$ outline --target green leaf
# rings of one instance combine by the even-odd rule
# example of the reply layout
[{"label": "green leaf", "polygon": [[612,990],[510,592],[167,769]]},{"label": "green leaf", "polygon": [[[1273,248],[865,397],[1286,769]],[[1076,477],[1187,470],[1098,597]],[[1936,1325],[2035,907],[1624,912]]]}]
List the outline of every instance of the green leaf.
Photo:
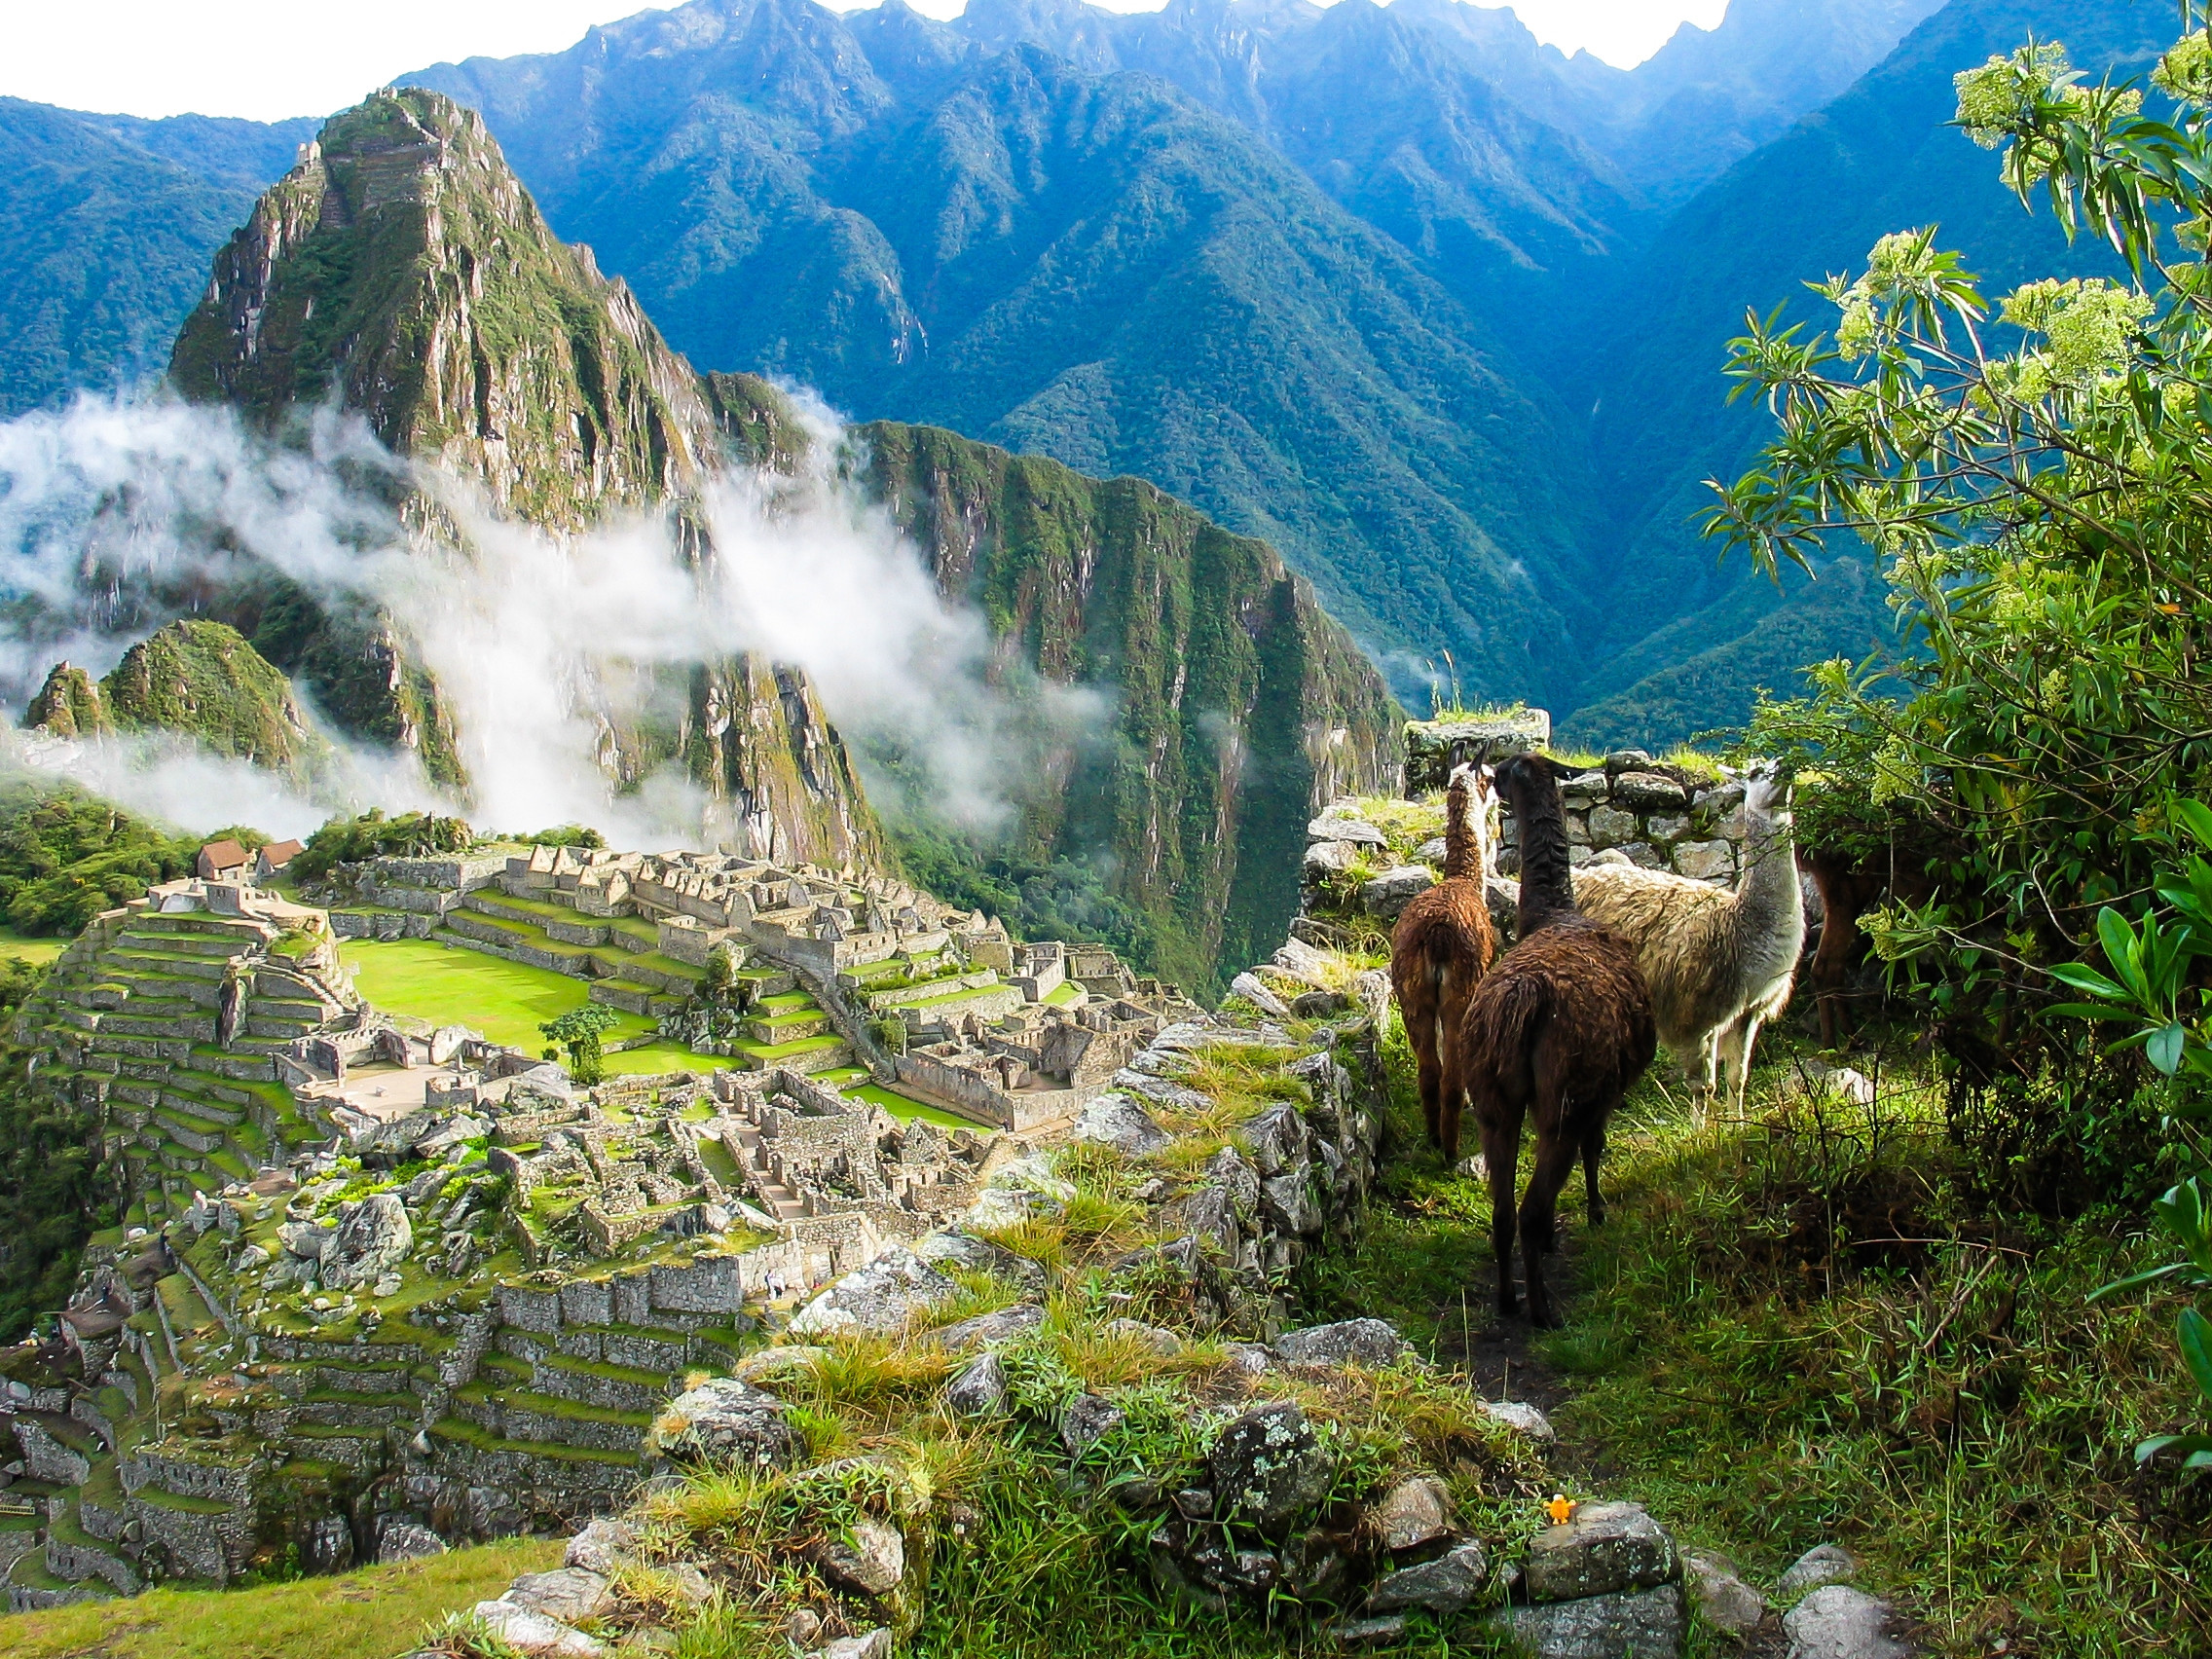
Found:
[{"label": "green leaf", "polygon": [[2056,964],[2050,971],[2053,977],[2074,989],[2116,1002],[2128,1001],[2127,992],[2122,986],[2083,963]]},{"label": "green leaf", "polygon": [[2212,1322],[2194,1308],[2183,1310],[2177,1322],[2177,1333],[2183,1360],[2196,1383],[2200,1393],[2208,1403],[2212,1403]]},{"label": "green leaf", "polygon": [[2202,1467],[2212,1463],[2212,1436],[2196,1434],[2169,1434],[2152,1438],[2140,1444],[2135,1451],[2138,1463],[2147,1462],[2160,1452],[2170,1449],[2184,1449],[2189,1455],[2184,1465],[2188,1467]]},{"label": "green leaf", "polygon": [[2146,1041],[2146,1053],[2152,1064],[2163,1075],[2172,1077],[2179,1068],[2186,1040],[2186,1028],[2177,1020],[2150,1033]]},{"label": "green leaf", "polygon": [[2155,1269],[2142,1271],[2107,1284],[2090,1293],[2086,1301],[2092,1304],[2112,1295],[2169,1277],[2186,1270],[2190,1264],[2182,1263],[2171,1263]]},{"label": "green leaf", "polygon": [[2181,796],[2175,800],[2172,807],[2173,815],[2182,828],[2201,845],[2212,848],[2212,807],[2201,801]]}]

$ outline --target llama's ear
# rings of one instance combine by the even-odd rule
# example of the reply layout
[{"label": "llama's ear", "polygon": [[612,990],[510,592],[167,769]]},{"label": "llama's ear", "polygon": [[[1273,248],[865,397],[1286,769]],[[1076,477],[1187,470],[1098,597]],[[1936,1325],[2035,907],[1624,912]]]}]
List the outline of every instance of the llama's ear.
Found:
[{"label": "llama's ear", "polygon": [[1581,775],[1583,768],[1569,764],[1548,754],[1532,753],[1525,757],[1536,765],[1556,782],[1562,782]]}]

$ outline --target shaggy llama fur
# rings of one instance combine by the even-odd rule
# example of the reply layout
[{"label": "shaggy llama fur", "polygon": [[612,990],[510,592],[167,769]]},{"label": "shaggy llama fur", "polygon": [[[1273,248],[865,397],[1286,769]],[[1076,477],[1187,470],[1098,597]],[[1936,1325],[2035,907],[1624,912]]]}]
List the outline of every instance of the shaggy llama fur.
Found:
[{"label": "shaggy llama fur", "polygon": [[1631,943],[1651,995],[1660,1040],[1686,1071],[1697,1112],[1704,1117],[1722,1072],[1733,1103],[1740,1113],[1756,1035],[1788,1003],[1805,936],[1803,902],[1792,847],[1787,785],[1770,771],[1754,774],[1746,785],[1747,867],[1734,893],[1683,876],[1618,864],[1576,870],[1572,886],[1579,908]]},{"label": "shaggy llama fur", "polygon": [[1456,771],[1447,794],[1445,879],[1413,899],[1402,913],[1393,933],[1390,973],[1406,1034],[1414,1052],[1427,1136],[1431,1145],[1441,1145],[1446,1101],[1456,1124],[1462,1099],[1455,1044],[1449,1039],[1463,1015],[1467,997],[1495,958],[1496,942],[1484,891],[1490,853],[1489,816],[1495,799],[1487,768],[1462,767]]},{"label": "shaggy llama fur", "polygon": [[[1457,1035],[1460,1074],[1480,1129],[1492,1195],[1500,1313],[1514,1313],[1513,1251],[1517,1233],[1525,1259],[1530,1316],[1538,1326],[1558,1323],[1545,1281],[1543,1259],[1555,1246],[1556,1198],[1579,1160],[1585,1171],[1591,1225],[1604,1218],[1598,1181],[1607,1120],[1657,1051],[1651,1001],[1630,946],[1575,908],[1556,761],[1521,756],[1498,769],[1498,784],[1510,798],[1523,852],[1518,941],[1473,990]],[[1517,1215],[1513,1195],[1523,1124],[1533,1116],[1535,1161]],[[1444,1130],[1445,1156],[1456,1158],[1457,1102],[1447,1102]]]}]

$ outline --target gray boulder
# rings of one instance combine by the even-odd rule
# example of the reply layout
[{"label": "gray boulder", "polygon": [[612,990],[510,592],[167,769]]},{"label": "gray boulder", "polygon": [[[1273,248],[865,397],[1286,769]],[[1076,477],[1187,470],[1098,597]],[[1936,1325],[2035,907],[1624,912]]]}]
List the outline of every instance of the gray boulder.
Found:
[{"label": "gray boulder", "polygon": [[639,1540],[634,1530],[624,1524],[604,1518],[593,1520],[569,1540],[564,1557],[564,1566],[609,1576],[617,1569],[636,1559]]},{"label": "gray boulder", "polygon": [[953,1281],[932,1269],[908,1248],[896,1248],[835,1281],[800,1310],[788,1327],[793,1336],[838,1335],[896,1335],[903,1331],[916,1311],[952,1298],[958,1291]]},{"label": "gray boulder", "polygon": [[743,1358],[730,1368],[730,1375],[739,1381],[757,1386],[773,1387],[774,1380],[791,1378],[811,1371],[816,1362],[829,1356],[830,1350],[824,1346],[809,1345],[787,1345],[764,1348]]},{"label": "gray boulder", "polygon": [[1750,1635],[1764,1619],[1767,1609],[1763,1597],[1741,1578],[1734,1564],[1723,1556],[1693,1551],[1683,1557],[1685,1582],[1706,1624],[1740,1638]]},{"label": "gray boulder", "polygon": [[1396,866],[1363,884],[1360,891],[1361,907],[1378,919],[1394,921],[1415,897],[1436,885],[1436,873],[1425,865]]},{"label": "gray boulder", "polygon": [[1342,1369],[1354,1366],[1377,1370],[1390,1364],[1411,1350],[1401,1336],[1388,1322],[1371,1318],[1361,1318],[1309,1327],[1282,1334],[1273,1346],[1278,1357],[1287,1365]]},{"label": "gray boulder", "polygon": [[1530,1600],[1537,1603],[1575,1600],[1656,1587],[1677,1578],[1680,1567],[1671,1536],[1640,1505],[1632,1503],[1584,1504],[1567,1523],[1550,1528],[1530,1541],[1523,1571]]},{"label": "gray boulder", "polygon": [[1111,1079],[1115,1088],[1140,1096],[1155,1106],[1183,1111],[1205,1111],[1212,1107],[1213,1101],[1205,1094],[1165,1078],[1137,1070],[1133,1067],[1124,1067]]},{"label": "gray boulder", "polygon": [[1488,1580],[1488,1559],[1482,1543],[1472,1540],[1459,1544],[1436,1560],[1390,1572],[1376,1585],[1367,1602],[1368,1611],[1379,1613],[1419,1609],[1445,1616],[1465,1608],[1481,1595]]},{"label": "gray boulder", "polygon": [[372,1282],[404,1261],[413,1244],[413,1231],[401,1198],[394,1193],[372,1194],[347,1208],[323,1260],[324,1283],[337,1287]]},{"label": "gray boulder", "polygon": [[376,1558],[379,1565],[447,1554],[448,1545],[437,1532],[418,1523],[387,1518],[379,1530]]},{"label": "gray boulder", "polygon": [[1211,1183],[1224,1191],[1239,1213],[1248,1217],[1257,1209],[1260,1198],[1260,1176],[1233,1145],[1224,1145],[1205,1164],[1202,1173]]},{"label": "gray boulder", "polygon": [[839,1583],[873,1596],[885,1596],[901,1583],[906,1570],[903,1536],[895,1528],[871,1519],[855,1523],[847,1536],[830,1538],[816,1554],[823,1570]]},{"label": "gray boulder", "polygon": [[783,1402],[733,1378],[713,1379],[679,1396],[666,1407],[651,1431],[652,1446],[664,1456],[684,1461],[737,1464],[757,1469],[788,1466],[796,1461],[800,1445],[786,1418]]},{"label": "gray boulder", "polygon": [[1784,1629],[1788,1641],[1788,1659],[1911,1659],[1912,1649],[1890,1635],[1891,1612],[1882,1601],[1853,1587],[1832,1583],[1816,1589],[1784,1618]]},{"label": "gray boulder", "polygon": [[1682,785],[1659,774],[1641,771],[1623,771],[1611,780],[1611,798],[1617,803],[1641,811],[1680,811],[1689,805],[1689,796]]},{"label": "gray boulder", "polygon": [[1074,1138],[1111,1146],[1132,1157],[1144,1157],[1172,1144],[1174,1137],[1161,1127],[1144,1108],[1127,1094],[1116,1091],[1095,1096],[1085,1107],[1073,1129]]},{"label": "gray boulder", "polygon": [[1262,1014],[1276,1018],[1288,1018],[1291,1012],[1289,1006],[1255,975],[1249,972],[1240,973],[1230,982],[1229,993],[1249,1003]]},{"label": "gray boulder", "polygon": [[1485,1415],[1539,1443],[1549,1443],[1556,1439],[1556,1432],[1543,1413],[1532,1405],[1523,1402],[1506,1401],[1491,1402],[1478,1402],[1479,1410]]},{"label": "gray boulder", "polygon": [[1313,843],[1308,847],[1303,862],[1304,871],[1309,878],[1315,880],[1346,870],[1357,861],[1361,853],[1360,845],[1352,841],[1333,839]]},{"label": "gray boulder", "polygon": [[1217,1495],[1218,1511],[1225,1519],[1238,1520],[1264,1532],[1279,1532],[1327,1495],[1334,1476],[1334,1462],[1295,1402],[1279,1401],[1262,1404],[1239,1415],[1223,1429],[1210,1456],[1211,1488]]},{"label": "gray boulder", "polygon": [[951,1230],[930,1234],[913,1244],[914,1255],[925,1264],[940,1272],[955,1270],[987,1273],[1028,1291],[1042,1291],[1048,1287],[1048,1275],[1042,1265],[995,1243],[961,1231]]},{"label": "gray boulder", "polygon": [[1492,1627],[1511,1635],[1537,1659],[1678,1659],[1686,1633],[1686,1614],[1679,1585],[1668,1584],[1646,1590],[1500,1609],[1488,1620]]},{"label": "gray boulder", "polygon": [[318,1225],[313,1222],[302,1221],[281,1223],[277,1231],[278,1239],[286,1253],[299,1260],[319,1263],[335,1238],[337,1229]]},{"label": "gray boulder", "polygon": [[487,1629],[509,1647],[533,1659],[595,1659],[608,1651],[606,1644],[553,1618],[506,1601],[487,1601],[476,1604],[473,1614]]},{"label": "gray boulder", "polygon": [[1373,1506],[1368,1521],[1387,1551],[1398,1552],[1414,1549],[1444,1536],[1448,1530],[1450,1507],[1448,1495],[1441,1482],[1432,1477],[1424,1476],[1402,1480]]},{"label": "gray boulder", "polygon": [[893,1641],[890,1629],[878,1627],[860,1636],[834,1640],[808,1655],[806,1659],[892,1659]]},{"label": "gray boulder", "polygon": [[1361,820],[1330,813],[1310,822],[1308,830],[1309,842],[1346,842],[1383,849],[1388,843],[1381,829]]},{"label": "gray boulder", "polygon": [[1008,1387],[1003,1366],[996,1352],[985,1352],[963,1369],[947,1385],[946,1401],[953,1410],[965,1416],[977,1417],[993,1415],[1003,1409]]},{"label": "gray boulder", "polygon": [[610,1608],[613,1602],[608,1576],[582,1567],[566,1567],[551,1571],[523,1575],[515,1579],[500,1600],[570,1625],[595,1618]]},{"label": "gray boulder", "polygon": [[1039,1328],[1044,1323],[1044,1309],[1033,1304],[1018,1304],[1012,1307],[945,1326],[932,1334],[936,1342],[955,1353],[978,1347],[997,1348]]},{"label": "gray boulder", "polygon": [[1831,1543],[1825,1543],[1807,1551],[1783,1573],[1777,1585],[1778,1598],[1787,1603],[1822,1586],[1852,1583],[1857,1577],[1857,1562],[1846,1549]]}]

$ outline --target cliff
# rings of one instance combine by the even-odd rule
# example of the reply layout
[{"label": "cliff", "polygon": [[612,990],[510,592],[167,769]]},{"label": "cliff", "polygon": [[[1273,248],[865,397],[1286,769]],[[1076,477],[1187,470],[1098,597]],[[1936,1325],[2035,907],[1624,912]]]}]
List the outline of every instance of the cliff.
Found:
[{"label": "cliff", "polygon": [[1136,478],[1091,479],[1042,457],[1019,456],[936,428],[880,423],[859,428],[854,469],[928,554],[940,591],[978,605],[996,636],[1047,682],[1111,691],[1111,731],[1063,748],[1023,799],[1017,853],[1105,868],[1110,891],[1154,922],[1161,967],[1202,985],[1218,965],[1265,958],[1296,913],[1305,823],[1337,794],[1386,790],[1398,764],[1398,712],[1372,664],[1266,542],[1229,533],[1187,504]]}]

